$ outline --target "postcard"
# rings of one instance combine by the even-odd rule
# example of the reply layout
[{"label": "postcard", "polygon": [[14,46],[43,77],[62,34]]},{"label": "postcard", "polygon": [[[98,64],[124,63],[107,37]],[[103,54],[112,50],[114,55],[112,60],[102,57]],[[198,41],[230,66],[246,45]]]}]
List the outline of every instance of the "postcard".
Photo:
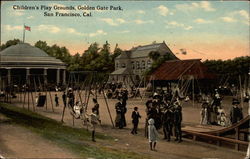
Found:
[{"label": "postcard", "polygon": [[126,1],[73,1],[8,1],[2,0],[1,5],[0,85],[0,158],[86,158],[90,159],[101,158],[162,158],[179,158],[222,159],[249,158],[249,142],[250,50],[249,40],[250,36],[249,1]]}]

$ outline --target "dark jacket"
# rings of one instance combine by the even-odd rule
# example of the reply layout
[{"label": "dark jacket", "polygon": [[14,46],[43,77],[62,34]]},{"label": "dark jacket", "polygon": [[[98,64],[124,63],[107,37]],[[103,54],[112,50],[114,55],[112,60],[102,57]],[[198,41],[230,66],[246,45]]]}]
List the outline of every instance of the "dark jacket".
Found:
[{"label": "dark jacket", "polygon": [[174,124],[180,124],[182,121],[182,111],[180,106],[179,106],[175,109],[174,114]]},{"label": "dark jacket", "polygon": [[139,118],[141,118],[140,114],[138,113],[140,112],[133,111],[132,114],[131,118],[132,116],[132,123],[138,123],[139,122]]},{"label": "dark jacket", "polygon": [[174,120],[174,113],[169,109],[165,111],[163,117],[163,123],[164,125],[173,124]]},{"label": "dark jacket", "polygon": [[237,107],[233,107],[230,112],[230,119],[232,124],[236,123],[242,119],[243,119],[243,115],[241,109]]},{"label": "dark jacket", "polygon": [[96,111],[96,114],[99,115],[99,104],[97,102],[92,109],[92,112]]}]

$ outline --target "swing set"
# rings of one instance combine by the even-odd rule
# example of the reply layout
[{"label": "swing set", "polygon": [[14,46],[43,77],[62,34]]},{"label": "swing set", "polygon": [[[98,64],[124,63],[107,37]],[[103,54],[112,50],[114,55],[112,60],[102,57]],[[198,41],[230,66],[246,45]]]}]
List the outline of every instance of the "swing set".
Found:
[{"label": "swing set", "polygon": [[[35,107],[44,107],[44,105],[47,111],[48,107],[48,98],[47,98],[49,95],[52,110],[54,113],[54,108],[52,96],[50,91],[47,90],[48,86],[45,81],[46,81],[46,75],[37,75],[31,74],[33,75],[29,75],[26,83],[23,87],[24,91],[24,95],[22,103],[23,103],[23,109],[26,102],[27,102],[28,108],[29,111],[30,107],[30,98],[31,98],[33,109],[33,111],[35,111]],[[36,99],[36,101],[34,101],[33,92],[34,92]],[[43,80],[43,83],[40,81]]]},{"label": "swing set", "polygon": [[[83,125],[87,125],[87,129],[89,124],[91,115],[89,113],[88,115],[88,110],[89,100],[91,95],[95,98],[97,99],[98,95],[97,96],[98,89],[97,85],[101,86],[101,85],[104,80],[99,81],[97,72],[93,71],[73,71],[69,73],[68,81],[65,92],[67,92],[66,105],[64,105],[61,121],[61,122],[65,122],[62,120],[64,120],[65,108],[68,107],[71,115],[72,115],[72,119],[73,125],[73,127],[75,123],[74,120],[77,119],[81,119]],[[114,125],[107,100],[107,98],[103,89],[102,88],[101,92],[104,98],[105,102],[109,115],[113,127],[114,129]],[[91,91],[94,90],[94,93]],[[73,103],[69,103],[72,102],[73,100]]]}]

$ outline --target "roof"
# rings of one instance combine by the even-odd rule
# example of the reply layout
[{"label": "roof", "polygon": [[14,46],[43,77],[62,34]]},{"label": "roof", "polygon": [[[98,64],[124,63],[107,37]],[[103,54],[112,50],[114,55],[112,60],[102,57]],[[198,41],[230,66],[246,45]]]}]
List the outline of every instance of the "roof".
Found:
[{"label": "roof", "polygon": [[156,69],[151,76],[153,80],[178,80],[182,77],[190,75],[194,76],[197,79],[211,79],[215,77],[216,76],[208,72],[206,67],[201,63],[200,59],[191,59],[189,60],[172,60],[164,62],[161,66]]},{"label": "roof", "polygon": [[126,59],[130,58],[131,52],[132,51],[124,51],[117,57],[115,58],[118,59]]},{"label": "roof", "polygon": [[66,64],[65,64],[60,60],[50,56],[45,52],[42,50],[27,43],[21,43],[14,45],[7,48],[0,52],[0,56],[1,66],[6,67],[44,67],[49,67],[58,68],[59,66],[63,68],[65,68]]},{"label": "roof", "polygon": [[142,46],[134,47],[128,51],[126,51],[122,53],[115,59],[119,59],[134,58],[139,58],[148,57],[150,52],[154,51],[158,51],[161,55],[168,53],[174,58],[172,59],[177,59],[177,58],[172,52],[166,44],[165,42],[161,43],[155,43],[147,45]]},{"label": "roof", "polygon": [[115,70],[115,71],[110,74],[112,75],[130,75],[131,74],[128,70],[127,68],[120,68],[122,69]]},{"label": "roof", "polygon": [[135,49],[134,50],[131,55],[131,58],[145,57],[149,57],[148,56],[151,51],[158,51],[160,46],[161,46],[162,43],[155,43],[157,44],[152,44],[143,46],[139,46]]}]

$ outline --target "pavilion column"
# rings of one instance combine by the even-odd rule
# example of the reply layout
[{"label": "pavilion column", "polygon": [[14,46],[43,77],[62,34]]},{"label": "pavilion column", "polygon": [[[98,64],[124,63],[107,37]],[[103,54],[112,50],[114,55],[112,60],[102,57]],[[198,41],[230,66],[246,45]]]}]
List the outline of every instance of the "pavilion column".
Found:
[{"label": "pavilion column", "polygon": [[66,83],[66,70],[64,68],[63,73],[63,85],[67,84]]},{"label": "pavilion column", "polygon": [[11,84],[11,68],[7,68],[7,79],[8,85]]},{"label": "pavilion column", "polygon": [[56,80],[57,82],[57,86],[60,82],[60,69],[58,67],[57,72],[57,76]]},{"label": "pavilion column", "polygon": [[0,92],[2,88],[2,76],[0,71]]},{"label": "pavilion column", "polygon": [[47,84],[48,80],[47,82],[47,68],[44,68],[44,74],[43,72],[44,78],[44,84]]},{"label": "pavilion column", "polygon": [[27,84],[30,84],[30,77],[29,79],[30,73],[30,68],[26,68],[26,80]]}]

